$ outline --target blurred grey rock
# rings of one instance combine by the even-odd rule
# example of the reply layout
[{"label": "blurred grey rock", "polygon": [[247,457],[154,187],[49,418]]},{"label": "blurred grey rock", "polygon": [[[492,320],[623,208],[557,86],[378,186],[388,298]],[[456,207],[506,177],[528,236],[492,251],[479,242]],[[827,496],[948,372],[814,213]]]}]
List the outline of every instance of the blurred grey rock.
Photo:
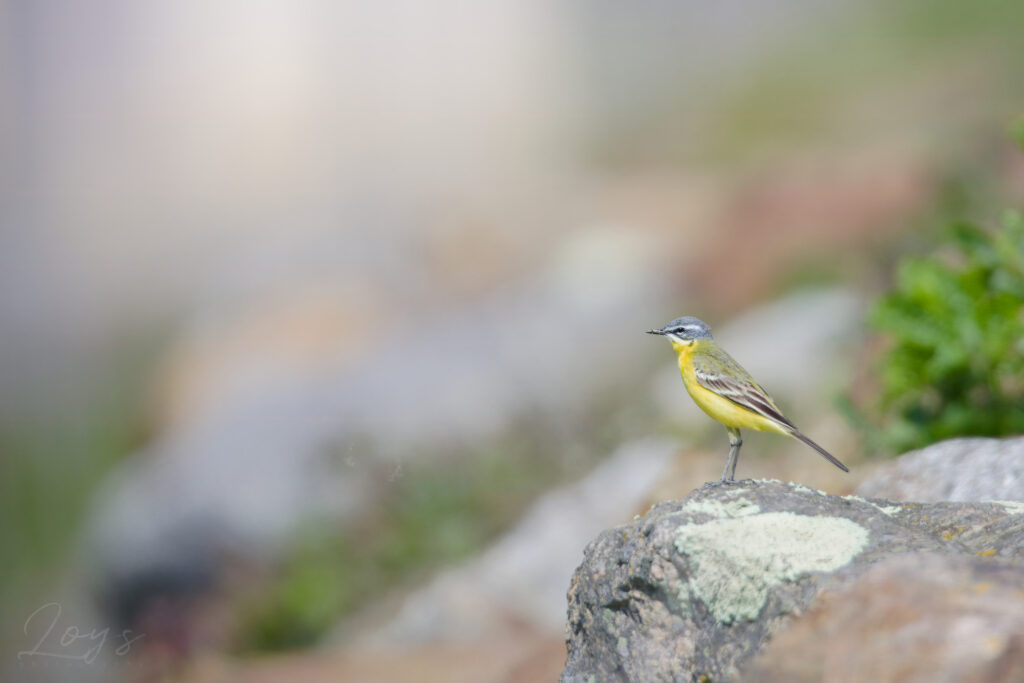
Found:
[{"label": "blurred grey rock", "polygon": [[361,637],[361,642],[376,645],[411,645],[435,642],[462,642],[494,637],[511,622],[555,635],[563,631],[565,582],[579,562],[581,547],[603,528],[631,517],[666,470],[679,446],[673,442],[647,440],[626,444],[582,480],[545,495],[532,506],[514,528],[473,561],[443,572],[404,600],[398,614],[386,624]]},{"label": "blurred grey rock", "polygon": [[[243,305],[235,314],[243,334],[221,319],[221,337],[241,340],[238,347],[220,346],[193,367],[222,384],[209,390],[216,397],[183,416],[115,471],[98,493],[85,544],[92,570],[102,584],[137,584],[141,575],[165,576],[199,566],[208,575],[227,557],[259,562],[273,556],[297,525],[309,518],[351,519],[359,514],[384,483],[379,471],[400,468],[403,461],[443,452],[472,454],[528,418],[555,434],[572,434],[592,399],[636,375],[636,363],[650,351],[643,335],[663,289],[652,263],[657,249],[623,229],[590,231],[565,242],[542,269],[467,306],[425,311],[365,329],[366,323],[329,310],[309,323],[308,335],[321,342],[315,351],[293,358],[280,352],[274,317],[254,326],[272,339],[253,339],[244,323],[253,314]],[[203,347],[219,316],[212,314],[197,324]],[[339,326],[337,351],[316,336]],[[346,335],[370,334],[372,342],[345,346]],[[229,372],[213,372],[218,363],[232,366]],[[296,320],[285,310],[283,322]]]},{"label": "blurred grey rock", "polygon": [[778,636],[743,674],[743,680],[760,683],[809,683],[828,680],[837,683],[883,682],[902,683],[1000,683],[1024,680],[1024,566],[968,556],[930,555],[902,556],[882,561],[848,587],[824,594],[819,602],[790,629]]},{"label": "blurred grey rock", "polygon": [[810,605],[822,590],[844,587],[877,562],[895,555],[925,551],[972,557],[977,553],[1008,558],[1024,557],[1024,507],[1011,503],[962,503],[904,504],[853,497],[836,497],[799,485],[774,481],[743,480],[736,485],[703,488],[679,501],[661,503],[634,523],[606,530],[588,546],[570,585],[567,636],[568,656],[563,681],[614,680],[736,680],[742,666]]},{"label": "blurred grey rock", "polygon": [[960,438],[947,440],[922,449],[904,454],[892,462],[881,466],[863,481],[856,491],[859,495],[920,502],[1006,500],[1024,501],[1024,436],[1004,439],[984,438]]}]

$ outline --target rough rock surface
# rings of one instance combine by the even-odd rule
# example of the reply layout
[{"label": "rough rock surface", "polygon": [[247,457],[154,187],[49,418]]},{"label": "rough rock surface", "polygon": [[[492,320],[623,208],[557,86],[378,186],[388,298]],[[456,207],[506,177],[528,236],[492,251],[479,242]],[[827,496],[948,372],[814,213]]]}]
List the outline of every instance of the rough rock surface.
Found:
[{"label": "rough rock surface", "polygon": [[905,555],[885,560],[844,590],[824,593],[813,609],[770,643],[763,654],[743,674],[743,680],[759,683],[850,682],[950,683],[963,681],[984,682],[1024,681],[1024,565],[986,558],[928,554],[919,556]]},{"label": "rough rock surface", "polygon": [[864,496],[923,502],[951,501],[1024,500],[1024,437],[1002,439],[988,438],[959,438],[947,440],[916,451],[909,452],[875,470],[858,488],[856,494]]},{"label": "rough rock surface", "polygon": [[631,524],[607,530],[589,545],[570,585],[567,636],[568,656],[562,681],[617,680],[670,681],[737,680],[740,668],[806,609],[823,589],[846,586],[879,561],[895,555],[916,552],[1009,557],[1024,557],[1024,505],[1013,503],[904,503],[829,495],[803,486],[770,480],[744,480],[734,485],[700,488],[682,500],[659,504]]}]

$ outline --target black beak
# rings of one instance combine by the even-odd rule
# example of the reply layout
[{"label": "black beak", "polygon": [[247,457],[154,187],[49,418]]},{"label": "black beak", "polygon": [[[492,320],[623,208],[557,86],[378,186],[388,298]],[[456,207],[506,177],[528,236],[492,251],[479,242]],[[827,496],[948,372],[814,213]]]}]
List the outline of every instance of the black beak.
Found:
[{"label": "black beak", "polygon": [[656,330],[652,329],[647,331],[648,334],[663,335],[666,333],[662,330]]}]

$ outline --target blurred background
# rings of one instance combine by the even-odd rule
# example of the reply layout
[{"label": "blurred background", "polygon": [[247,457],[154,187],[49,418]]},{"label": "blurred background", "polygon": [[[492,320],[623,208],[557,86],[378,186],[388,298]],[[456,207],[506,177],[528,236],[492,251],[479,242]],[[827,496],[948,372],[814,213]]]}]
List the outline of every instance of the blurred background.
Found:
[{"label": "blurred background", "polygon": [[[1019,216],[1002,212],[1024,203],[1024,155],[1014,142],[1024,104],[1024,4],[998,1],[702,3],[534,1],[384,3],[8,0],[0,5],[0,600],[0,671],[9,681],[552,680],[564,664],[565,590],[585,544],[598,532],[720,475],[727,436],[689,402],[667,345],[642,333],[684,313],[709,321],[719,341],[773,394],[796,424],[854,468],[846,477],[798,443],[757,434],[747,438],[738,474],[792,479],[839,494],[851,491],[878,458],[954,434],[1024,432],[1019,420],[1021,261]],[[998,252],[1006,291],[972,325],[962,353],[933,364],[927,340],[961,325],[987,287],[958,296],[956,272]],[[980,422],[921,386],[976,356],[971,344],[994,336],[990,369],[947,386],[952,395],[977,384],[1010,418]],[[910,338],[915,352],[886,356]]]}]

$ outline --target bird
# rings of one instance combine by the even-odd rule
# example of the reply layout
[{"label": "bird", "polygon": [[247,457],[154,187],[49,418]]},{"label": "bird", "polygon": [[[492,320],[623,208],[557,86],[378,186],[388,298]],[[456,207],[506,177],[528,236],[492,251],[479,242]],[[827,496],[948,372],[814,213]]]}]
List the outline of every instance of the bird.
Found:
[{"label": "bird", "polygon": [[670,322],[660,329],[650,329],[647,333],[667,337],[677,355],[679,367],[685,387],[693,400],[706,414],[726,427],[729,436],[730,450],[720,483],[735,482],[735,472],[742,440],[740,429],[750,429],[794,437],[812,448],[831,463],[845,472],[849,472],[848,467],[800,431],[779,409],[772,398],[737,361],[716,344],[707,323],[693,316],[683,316]]}]

